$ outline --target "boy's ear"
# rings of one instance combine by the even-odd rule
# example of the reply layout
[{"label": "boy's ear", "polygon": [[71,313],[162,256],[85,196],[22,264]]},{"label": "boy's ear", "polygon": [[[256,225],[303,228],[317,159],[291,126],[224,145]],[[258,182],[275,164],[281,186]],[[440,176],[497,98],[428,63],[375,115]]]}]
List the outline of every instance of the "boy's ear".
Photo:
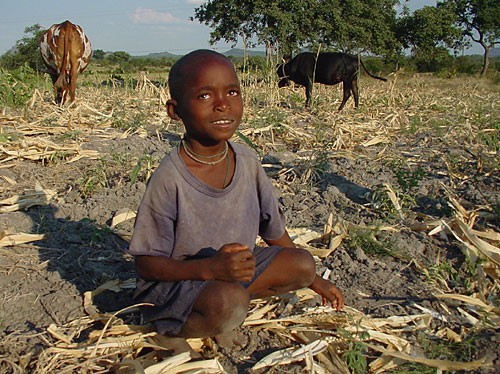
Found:
[{"label": "boy's ear", "polygon": [[166,104],[167,113],[171,119],[175,120],[179,120],[181,119],[178,114],[177,111],[177,101],[173,99],[169,99]]}]

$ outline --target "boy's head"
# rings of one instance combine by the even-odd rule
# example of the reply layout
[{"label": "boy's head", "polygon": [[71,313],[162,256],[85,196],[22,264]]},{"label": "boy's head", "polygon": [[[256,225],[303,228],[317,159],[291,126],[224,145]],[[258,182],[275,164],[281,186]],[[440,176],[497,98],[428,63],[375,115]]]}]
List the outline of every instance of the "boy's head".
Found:
[{"label": "boy's head", "polygon": [[230,59],[223,55],[215,51],[203,49],[193,51],[182,57],[174,63],[170,70],[168,80],[169,91],[171,98],[177,100],[179,95],[186,87],[190,78],[209,60],[217,60],[229,66],[234,70],[234,66]]},{"label": "boy's head", "polygon": [[233,64],[228,58],[221,54],[210,50],[196,50],[180,58],[171,68],[168,81],[171,99],[167,103],[167,111],[170,117],[177,120],[182,120],[186,128],[186,132],[190,136],[206,137],[212,139],[230,138],[238,126],[241,120],[243,109],[241,94],[238,78]]}]

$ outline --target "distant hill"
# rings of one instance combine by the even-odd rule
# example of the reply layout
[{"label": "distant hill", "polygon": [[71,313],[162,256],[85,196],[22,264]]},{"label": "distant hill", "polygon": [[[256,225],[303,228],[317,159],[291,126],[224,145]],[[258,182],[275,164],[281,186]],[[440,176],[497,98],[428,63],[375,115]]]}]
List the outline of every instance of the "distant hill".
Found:
[{"label": "distant hill", "polygon": [[170,58],[178,58],[182,56],[177,55],[167,52],[160,52],[158,53],[150,53],[146,55],[136,56],[132,56],[132,58],[142,58],[151,59]]},{"label": "distant hill", "polygon": [[491,49],[490,53],[490,57],[500,57],[500,48],[495,48]]},{"label": "distant hill", "polygon": [[[132,58],[144,58],[148,59],[171,58],[179,58],[183,55],[178,55],[167,52],[161,52],[157,53],[150,53],[146,55],[132,56]],[[226,56],[241,57],[244,57],[245,49],[233,48],[225,52],[221,52]],[[247,55],[252,56],[260,56],[265,57],[265,51],[247,50],[246,51]]]},{"label": "distant hill", "polygon": [[[243,57],[245,53],[245,49],[243,49],[234,48],[230,50],[222,53],[226,56],[241,57]],[[266,55],[265,51],[247,50],[246,49],[246,54],[250,56],[258,56],[265,57]]]}]

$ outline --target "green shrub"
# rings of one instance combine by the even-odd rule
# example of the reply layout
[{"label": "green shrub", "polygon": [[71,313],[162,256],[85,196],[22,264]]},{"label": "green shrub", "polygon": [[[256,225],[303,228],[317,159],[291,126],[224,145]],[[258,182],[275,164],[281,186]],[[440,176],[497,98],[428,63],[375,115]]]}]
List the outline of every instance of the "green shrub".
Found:
[{"label": "green shrub", "polygon": [[34,89],[39,85],[39,78],[34,70],[26,64],[13,70],[8,71],[4,69],[0,69],[0,106],[5,107],[22,107],[30,100],[33,95]]},{"label": "green shrub", "polygon": [[416,67],[418,72],[441,72],[444,70],[448,70],[454,66],[454,59],[447,49],[442,47],[438,47],[430,49],[422,50],[417,50],[412,58],[413,62]]},{"label": "green shrub", "polygon": [[381,58],[363,58],[363,62],[369,72],[373,74],[377,74],[386,73],[388,70]]},{"label": "green shrub", "polygon": [[461,57],[457,57],[456,62],[457,71],[460,73],[471,75],[476,74],[480,72],[482,67],[482,61],[480,60],[475,59],[470,56],[459,56]]}]

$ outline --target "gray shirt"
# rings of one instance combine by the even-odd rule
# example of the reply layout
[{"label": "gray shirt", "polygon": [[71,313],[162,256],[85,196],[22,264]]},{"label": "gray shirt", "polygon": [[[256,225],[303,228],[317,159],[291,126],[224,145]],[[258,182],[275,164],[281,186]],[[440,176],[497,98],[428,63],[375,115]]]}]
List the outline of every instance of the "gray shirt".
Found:
[{"label": "gray shirt", "polygon": [[214,188],[204,183],[191,173],[181,158],[177,147],[164,158],[150,180],[137,214],[133,236],[129,248],[129,253],[133,255],[167,256],[177,259],[182,259],[195,254],[202,249],[209,248],[217,250],[226,243],[238,242],[253,249],[257,236],[267,239],[278,239],[285,233],[284,219],[277,200],[273,193],[274,189],[255,154],[246,146],[230,142],[236,158],[235,173],[230,185],[223,189]]}]

